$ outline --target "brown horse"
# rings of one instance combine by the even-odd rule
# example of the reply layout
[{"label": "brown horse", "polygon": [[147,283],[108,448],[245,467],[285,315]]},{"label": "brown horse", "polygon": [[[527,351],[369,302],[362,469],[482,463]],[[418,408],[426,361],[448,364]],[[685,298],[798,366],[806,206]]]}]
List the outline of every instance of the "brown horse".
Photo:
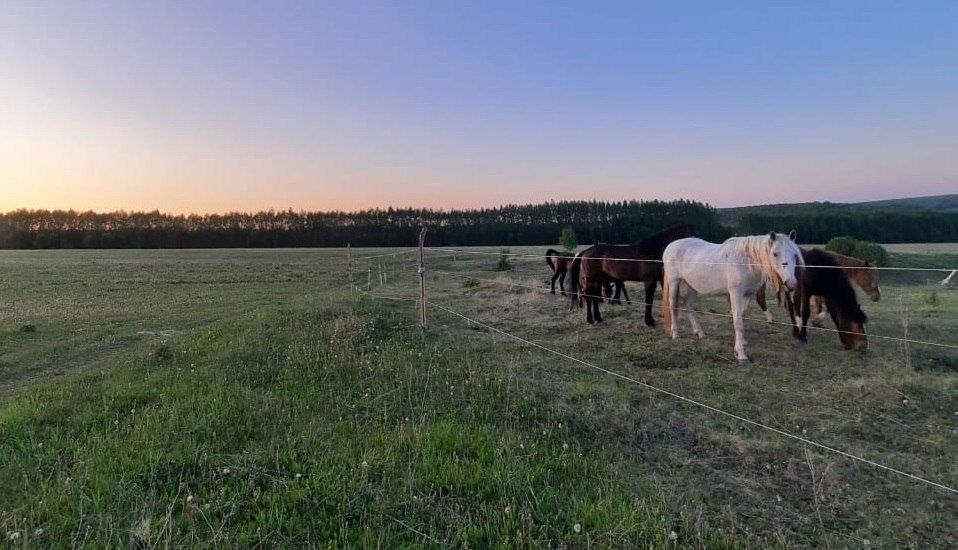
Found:
[{"label": "brown horse", "polygon": [[[846,349],[864,351],[867,347],[867,339],[865,329],[867,317],[860,307],[854,290],[834,255],[823,250],[802,248],[805,265],[798,274],[799,284],[793,297],[782,291],[778,292],[779,302],[784,301],[793,327],[793,334],[802,341],[807,341],[807,325],[811,311],[811,302],[814,297],[819,297],[825,303],[838,331],[840,340]],[[759,292],[755,300],[768,318],[764,286]]]},{"label": "brown horse", "polygon": [[[696,235],[692,225],[681,225],[651,236],[634,245],[618,245],[596,244],[579,253],[575,258],[570,269],[573,295],[581,292],[585,301],[587,312],[587,323],[602,322],[599,303],[603,286],[609,282],[642,281],[645,285],[645,323],[649,326],[656,325],[651,313],[656,287],[663,281],[662,254],[666,246],[674,240]],[[579,301],[574,295],[571,306],[575,306]]]},{"label": "brown horse", "polygon": [[[832,252],[826,252],[833,257],[837,264],[850,280],[856,284],[873,302],[879,301],[881,296],[879,284],[879,274],[874,265],[870,262]],[[819,296],[812,296],[811,305],[814,315],[812,322],[813,326],[821,327],[828,313],[824,299]]]},{"label": "brown horse", "polygon": [[555,294],[556,281],[559,280],[560,292],[565,297],[564,282],[567,273],[572,263],[574,256],[572,253],[566,253],[557,251],[553,249],[548,249],[545,254],[546,261],[553,273],[551,281],[551,293]]},{"label": "brown horse", "polygon": [[[879,270],[870,262],[828,251],[823,251],[834,259],[837,265],[850,281],[854,283],[874,302],[880,301]],[[813,316],[810,320],[814,326],[821,327],[828,313],[824,298],[820,296],[812,296],[810,302]],[[761,300],[760,305],[769,321],[773,320],[765,305],[765,292],[763,288],[757,300]],[[782,297],[780,293],[777,300],[782,304]],[[803,254],[811,249],[803,248]]]},{"label": "brown horse", "polygon": [[[565,277],[574,259],[575,255],[568,253],[560,252],[553,249],[548,249],[545,254],[547,264],[554,273],[551,280],[551,293],[555,295],[555,284],[557,279],[559,281],[560,291],[561,295],[565,296],[564,283]],[[624,296],[626,303],[631,304],[627,289],[622,281],[614,281],[610,280],[603,283],[603,295],[608,303],[615,304],[621,304],[620,297]],[[581,306],[581,298],[579,301]]]}]

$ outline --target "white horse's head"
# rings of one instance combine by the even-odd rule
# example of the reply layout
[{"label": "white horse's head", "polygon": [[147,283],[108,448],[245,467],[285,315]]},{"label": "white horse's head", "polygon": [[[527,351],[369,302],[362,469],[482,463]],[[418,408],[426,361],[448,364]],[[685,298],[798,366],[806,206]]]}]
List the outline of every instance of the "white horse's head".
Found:
[{"label": "white horse's head", "polygon": [[793,240],[795,236],[772,232],[769,236],[769,253],[771,265],[778,276],[787,289],[792,290],[798,287],[798,268],[804,265],[802,254],[800,249]]}]

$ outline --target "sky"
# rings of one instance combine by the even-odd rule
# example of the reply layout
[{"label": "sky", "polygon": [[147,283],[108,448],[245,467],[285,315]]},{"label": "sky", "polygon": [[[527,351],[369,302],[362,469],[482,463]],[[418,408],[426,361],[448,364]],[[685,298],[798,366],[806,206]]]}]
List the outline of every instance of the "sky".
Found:
[{"label": "sky", "polygon": [[854,201],[958,192],[958,2],[795,2],[793,6],[742,2],[154,2],[58,2],[6,0],[0,4],[0,212],[21,208],[158,210],[177,213],[270,209],[324,210],[395,206],[454,208],[572,199],[695,199],[719,206],[823,200]]}]

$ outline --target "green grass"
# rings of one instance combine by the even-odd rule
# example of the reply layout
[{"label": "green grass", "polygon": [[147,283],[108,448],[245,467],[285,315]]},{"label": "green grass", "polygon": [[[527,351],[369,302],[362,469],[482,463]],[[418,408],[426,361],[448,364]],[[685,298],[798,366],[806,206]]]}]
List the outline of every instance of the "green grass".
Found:
[{"label": "green grass", "polygon": [[[345,290],[344,251],[301,250],[0,252],[0,536],[14,535],[13,545],[202,546],[247,545],[384,546],[822,546],[954,546],[956,499],[947,493],[783,439],[517,343],[433,309],[428,331],[420,332],[413,302],[379,300]],[[429,299],[474,318],[594,363],[725,409],[953,486],[957,485],[958,362],[953,351],[873,340],[866,355],[844,353],[832,333],[812,333],[808,346],[793,344],[785,327],[749,322],[748,337],[755,364],[731,365],[730,327],[726,317],[703,317],[709,340],[673,342],[643,325],[637,308],[603,306],[607,323],[587,329],[582,312],[569,314],[566,302],[548,294],[545,260],[514,258],[511,272],[497,273],[495,256],[428,257]],[[931,275],[883,279],[885,296],[879,304],[866,303],[872,333],[901,334],[904,311],[911,337],[957,344],[958,292],[938,287],[930,301]],[[383,295],[413,297],[419,293],[411,255],[356,264],[356,283]],[[954,256],[928,258],[895,253],[892,262],[956,262]],[[720,299],[699,305],[722,312]],[[388,281],[380,286],[380,263]]]}]

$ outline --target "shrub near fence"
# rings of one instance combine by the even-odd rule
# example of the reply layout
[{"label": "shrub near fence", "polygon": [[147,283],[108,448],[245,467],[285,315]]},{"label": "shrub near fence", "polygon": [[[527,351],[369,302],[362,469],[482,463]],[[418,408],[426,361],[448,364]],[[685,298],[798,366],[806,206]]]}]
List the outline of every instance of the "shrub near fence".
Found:
[{"label": "shrub near fence", "polygon": [[878,266],[886,266],[888,263],[888,254],[885,248],[877,243],[865,241],[860,241],[848,236],[842,236],[831,239],[826,246],[826,250],[853,257],[866,261]]}]

